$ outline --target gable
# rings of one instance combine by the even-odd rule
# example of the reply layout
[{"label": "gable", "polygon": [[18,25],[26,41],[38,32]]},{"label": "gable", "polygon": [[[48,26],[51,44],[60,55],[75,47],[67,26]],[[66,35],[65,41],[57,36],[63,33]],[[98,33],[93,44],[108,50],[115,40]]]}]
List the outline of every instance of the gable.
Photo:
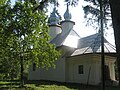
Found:
[{"label": "gable", "polygon": [[[65,34],[63,34],[61,33],[56,36],[51,42],[52,43],[56,45],[56,47],[59,47],[63,45],[67,46],[72,47],[71,44],[74,42],[72,41],[76,41],[76,46],[77,48],[78,39],[79,41],[80,37],[72,28],[70,31],[69,29],[69,32]],[[70,40],[73,39],[75,40]],[[71,43],[70,44],[70,42],[71,42]]]}]

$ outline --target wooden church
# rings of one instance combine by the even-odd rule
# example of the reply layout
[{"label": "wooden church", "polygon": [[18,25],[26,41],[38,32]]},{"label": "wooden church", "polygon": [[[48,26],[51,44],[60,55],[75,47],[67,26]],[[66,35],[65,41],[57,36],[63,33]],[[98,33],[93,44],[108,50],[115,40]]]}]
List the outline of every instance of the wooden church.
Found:
[{"label": "wooden church", "polygon": [[[51,37],[51,41],[50,42],[55,44],[57,49],[62,51],[62,54],[60,58],[55,62],[56,66],[56,68],[49,68],[48,70],[40,68],[40,69],[33,70],[33,69],[32,65],[29,70],[28,79],[31,80],[46,80],[62,82],[79,83],[86,84],[97,85],[101,83],[101,38],[100,33],[98,33],[82,38],[73,30],[73,25],[74,27],[75,23],[74,21],[71,21],[71,14],[70,14],[68,6],[67,7],[66,11],[64,15],[64,20],[60,22],[59,17],[56,11],[56,8],[54,8],[49,18],[49,23],[50,31],[49,33]],[[116,59],[115,55],[116,51],[115,47],[111,44],[105,39],[104,40],[105,62],[105,79],[115,81],[115,63]],[[76,44],[76,46],[72,46]]]}]

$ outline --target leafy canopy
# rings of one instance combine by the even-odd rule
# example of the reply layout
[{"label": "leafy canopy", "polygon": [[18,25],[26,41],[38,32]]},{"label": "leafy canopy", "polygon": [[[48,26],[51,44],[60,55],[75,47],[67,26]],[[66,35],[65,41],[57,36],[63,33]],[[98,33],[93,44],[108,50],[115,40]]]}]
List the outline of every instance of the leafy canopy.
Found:
[{"label": "leafy canopy", "polygon": [[[99,25],[100,27],[99,23],[100,25],[100,18],[101,20],[100,15],[100,0],[83,0],[85,1],[89,3],[89,4],[83,7],[84,13],[85,13],[85,17],[87,20],[86,19],[87,25],[93,26],[95,29],[100,29]],[[103,12],[104,16],[103,14],[104,28],[106,29],[110,29],[112,25],[111,16],[111,12],[109,2],[109,0],[105,0],[103,1],[102,2]]]},{"label": "leafy canopy", "polygon": [[[55,48],[55,45],[49,43],[50,38],[48,34],[49,30],[49,28],[47,24],[47,17],[44,11],[40,11],[38,10],[34,11],[34,4],[29,1],[31,0],[27,0],[23,1],[19,0],[14,4],[16,5],[12,6],[11,5],[9,1],[4,3],[0,4],[0,50],[0,61],[1,73],[3,70],[3,73],[7,73],[6,76],[10,76],[10,72],[11,73],[15,72],[17,74],[20,70],[20,66],[21,56],[24,62],[24,67],[28,65],[33,62],[36,63],[37,66],[40,67],[44,68],[55,67],[54,62],[54,61],[58,59],[60,54]],[[5,70],[4,72],[4,68],[6,68]],[[8,67],[10,68],[7,68]]]}]

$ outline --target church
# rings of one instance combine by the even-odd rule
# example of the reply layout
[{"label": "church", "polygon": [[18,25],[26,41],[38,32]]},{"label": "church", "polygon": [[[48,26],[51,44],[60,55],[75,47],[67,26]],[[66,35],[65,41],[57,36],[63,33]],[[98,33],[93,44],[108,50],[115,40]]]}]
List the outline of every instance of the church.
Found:
[{"label": "church", "polygon": [[[71,21],[71,13],[69,12],[69,8],[67,4],[67,8],[65,13],[64,14],[64,20],[60,22],[59,18],[60,19],[58,14],[57,13],[56,8],[54,8],[49,18],[49,25],[50,29],[49,33],[51,37],[50,43],[51,43],[55,44],[57,49],[62,51],[60,59],[55,62],[56,68],[49,68],[48,70],[41,68],[34,70],[33,71],[33,66],[30,67],[28,75],[28,80],[47,80],[60,82],[75,83],[88,84],[93,85],[97,85],[101,83],[101,37],[100,33],[98,33],[82,38],[79,36],[73,28],[74,24],[75,26],[75,21]],[[104,38],[104,43],[105,61],[105,79],[114,81],[116,80],[115,75],[115,67],[116,56],[115,58],[116,51],[116,47],[111,44]]]}]

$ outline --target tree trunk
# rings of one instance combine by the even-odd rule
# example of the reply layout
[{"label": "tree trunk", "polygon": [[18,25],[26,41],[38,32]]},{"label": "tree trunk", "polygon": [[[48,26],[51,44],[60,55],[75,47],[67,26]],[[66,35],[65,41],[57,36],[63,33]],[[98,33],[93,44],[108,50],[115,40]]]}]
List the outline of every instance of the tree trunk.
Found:
[{"label": "tree trunk", "polygon": [[117,64],[118,70],[119,76],[118,74],[119,82],[119,87],[120,85],[120,0],[109,0],[110,2],[111,12],[112,16],[112,20],[114,32],[115,42],[116,46],[117,58]]}]

